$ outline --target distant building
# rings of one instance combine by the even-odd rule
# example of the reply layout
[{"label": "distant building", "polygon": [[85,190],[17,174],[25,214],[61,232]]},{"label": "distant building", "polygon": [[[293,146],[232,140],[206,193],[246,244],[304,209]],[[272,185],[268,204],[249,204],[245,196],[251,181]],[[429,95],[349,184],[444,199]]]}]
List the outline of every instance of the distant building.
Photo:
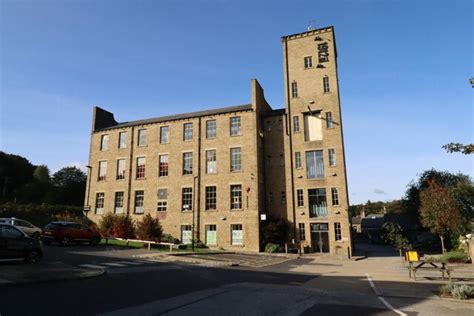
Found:
[{"label": "distant building", "polygon": [[336,59],[337,54],[333,27],[329,27],[282,37],[286,104],[285,109],[272,109],[265,99],[263,90],[256,79],[252,79],[250,104],[121,123],[117,122],[111,113],[95,106],[89,160],[90,169],[85,204],[90,209],[88,217],[97,222],[107,213],[126,214],[137,221],[146,213],[159,218],[165,231],[187,243],[191,242],[192,236],[210,246],[234,250],[261,251],[263,247],[262,238],[262,227],[266,220],[282,218],[290,223],[289,241],[315,252],[346,254],[351,248],[346,172]]}]

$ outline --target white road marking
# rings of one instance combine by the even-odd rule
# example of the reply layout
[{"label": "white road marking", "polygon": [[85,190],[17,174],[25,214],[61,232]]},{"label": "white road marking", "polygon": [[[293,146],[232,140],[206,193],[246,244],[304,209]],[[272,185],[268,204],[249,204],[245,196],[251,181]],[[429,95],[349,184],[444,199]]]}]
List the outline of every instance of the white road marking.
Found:
[{"label": "white road marking", "polygon": [[78,266],[81,266],[79,267],[94,268],[98,268],[103,269],[108,267],[101,266],[99,265],[87,264],[83,264]]},{"label": "white road marking", "polygon": [[125,264],[113,263],[101,263],[101,265],[103,265],[115,267],[123,267],[127,266]]},{"label": "white road marking", "polygon": [[369,283],[371,287],[374,291],[380,301],[389,309],[401,316],[407,316],[407,314],[397,309],[396,309],[387,301],[380,295],[380,293],[373,282],[369,274],[367,273],[366,272],[366,276]]},{"label": "white road marking", "polygon": [[143,260],[135,261],[142,264],[152,264],[160,261],[155,260],[151,260],[151,259],[149,260]]},{"label": "white road marking", "polygon": [[144,264],[140,262],[124,261],[120,261],[122,262],[117,262],[118,264],[131,265],[140,265]]}]

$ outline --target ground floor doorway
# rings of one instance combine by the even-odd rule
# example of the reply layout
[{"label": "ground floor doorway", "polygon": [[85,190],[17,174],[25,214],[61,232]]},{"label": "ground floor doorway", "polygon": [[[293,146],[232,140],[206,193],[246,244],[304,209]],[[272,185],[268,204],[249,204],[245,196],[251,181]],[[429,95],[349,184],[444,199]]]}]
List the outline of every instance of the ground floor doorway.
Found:
[{"label": "ground floor doorway", "polygon": [[330,251],[329,234],[328,223],[310,223],[311,233],[311,247],[313,252],[324,253],[329,253]]}]

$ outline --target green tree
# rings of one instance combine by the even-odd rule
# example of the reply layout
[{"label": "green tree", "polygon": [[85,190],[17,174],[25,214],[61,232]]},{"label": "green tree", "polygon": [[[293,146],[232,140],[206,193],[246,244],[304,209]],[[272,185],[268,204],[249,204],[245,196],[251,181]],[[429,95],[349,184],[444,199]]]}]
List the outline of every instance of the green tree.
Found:
[{"label": "green tree", "polygon": [[55,190],[55,204],[78,205],[83,205],[84,201],[86,185],[86,175],[83,171],[76,167],[65,167],[53,174],[52,179],[52,184]]},{"label": "green tree", "polygon": [[403,236],[403,231],[399,224],[394,223],[390,222],[386,222],[382,227],[383,231],[384,232],[382,237],[385,242],[395,247],[400,250],[402,249],[409,248],[410,246],[407,238]]},{"label": "green tree", "polygon": [[16,155],[10,154],[0,151],[0,196],[2,201],[11,201],[16,202],[22,200],[22,195],[23,187],[32,181],[35,166],[23,157]]},{"label": "green tree", "polygon": [[466,145],[459,143],[450,143],[443,146],[441,147],[444,149],[449,153],[460,152],[466,155],[473,154],[474,152],[474,144],[466,144]]},{"label": "green tree", "polygon": [[421,206],[420,193],[423,189],[427,188],[430,182],[430,181],[434,180],[440,185],[444,187],[454,187],[460,182],[465,182],[463,181],[471,182],[468,176],[461,174],[454,174],[444,171],[440,171],[433,169],[422,172],[417,181],[413,181],[409,184],[403,200],[402,199],[402,204],[404,211],[418,221],[420,217],[419,212]]},{"label": "green tree", "polygon": [[430,179],[427,186],[420,191],[420,200],[421,204],[420,213],[421,224],[425,227],[430,229],[431,232],[439,236],[441,241],[442,251],[444,254],[446,251],[444,241],[445,237],[457,232],[460,230],[462,218],[456,203],[455,197],[452,191],[449,187],[444,187],[438,183],[435,179]]},{"label": "green tree", "polygon": [[141,220],[137,222],[136,227],[136,234],[139,239],[146,240],[158,241],[162,238],[163,230],[158,218],[153,218],[150,214],[146,214]]},{"label": "green tree", "polygon": [[269,219],[266,223],[263,228],[263,234],[264,242],[267,243],[284,244],[287,240],[288,226],[287,222],[283,219],[279,218],[280,219]]}]

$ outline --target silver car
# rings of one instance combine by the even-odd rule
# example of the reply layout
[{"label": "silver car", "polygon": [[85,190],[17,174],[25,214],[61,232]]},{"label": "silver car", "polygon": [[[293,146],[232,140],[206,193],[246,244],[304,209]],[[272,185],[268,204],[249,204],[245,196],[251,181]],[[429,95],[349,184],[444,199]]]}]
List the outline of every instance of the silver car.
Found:
[{"label": "silver car", "polygon": [[42,232],[41,228],[37,227],[30,223],[30,222],[13,217],[11,218],[0,218],[0,223],[2,223],[9,224],[14,226],[25,233],[26,234],[35,238],[39,238]]}]

